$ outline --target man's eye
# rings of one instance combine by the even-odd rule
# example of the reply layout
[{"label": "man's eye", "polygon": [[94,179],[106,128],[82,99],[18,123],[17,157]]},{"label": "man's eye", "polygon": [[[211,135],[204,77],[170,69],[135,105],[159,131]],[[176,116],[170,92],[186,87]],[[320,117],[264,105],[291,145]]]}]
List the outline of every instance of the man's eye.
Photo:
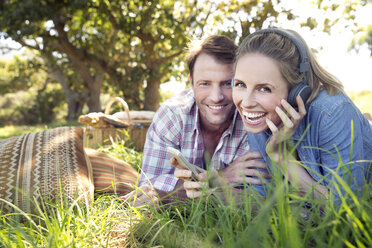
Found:
[{"label": "man's eye", "polygon": [[227,81],[222,85],[229,87],[233,86],[232,85],[231,81]]}]

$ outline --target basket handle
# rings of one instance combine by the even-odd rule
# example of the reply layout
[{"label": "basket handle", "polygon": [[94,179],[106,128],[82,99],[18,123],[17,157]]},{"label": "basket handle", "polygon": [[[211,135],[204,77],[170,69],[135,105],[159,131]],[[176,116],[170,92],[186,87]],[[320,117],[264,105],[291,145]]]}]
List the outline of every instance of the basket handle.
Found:
[{"label": "basket handle", "polygon": [[110,100],[107,104],[104,112],[105,115],[109,115],[111,107],[111,106],[114,102],[119,101],[122,105],[123,106],[126,113],[128,117],[128,124],[131,125],[131,120],[129,110],[129,108],[127,104],[122,98],[118,97],[115,97],[111,99]]}]

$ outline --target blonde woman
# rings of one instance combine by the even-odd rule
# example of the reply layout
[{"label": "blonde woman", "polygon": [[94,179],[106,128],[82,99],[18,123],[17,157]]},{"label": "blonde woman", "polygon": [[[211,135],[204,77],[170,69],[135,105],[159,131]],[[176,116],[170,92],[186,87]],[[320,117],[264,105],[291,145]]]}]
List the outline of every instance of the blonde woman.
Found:
[{"label": "blonde woman", "polygon": [[243,120],[245,128],[249,134],[248,139],[251,149],[258,151],[263,155],[266,163],[271,169],[279,168],[287,177],[290,183],[296,187],[302,193],[310,192],[315,199],[327,199],[331,194],[338,203],[341,195],[345,194],[345,190],[340,184],[340,178],[357,194],[371,177],[372,145],[372,134],[371,125],[349,98],[344,93],[342,83],[318,64],[314,56],[300,35],[293,31],[278,29],[267,29],[258,31],[246,37],[238,49],[234,66],[235,71],[233,83],[233,100]]}]

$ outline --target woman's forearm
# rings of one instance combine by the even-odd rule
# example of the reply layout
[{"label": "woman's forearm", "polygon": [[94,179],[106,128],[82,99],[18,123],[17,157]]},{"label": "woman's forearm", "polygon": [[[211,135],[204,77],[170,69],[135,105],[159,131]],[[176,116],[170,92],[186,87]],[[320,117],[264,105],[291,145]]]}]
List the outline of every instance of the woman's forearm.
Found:
[{"label": "woman's forearm", "polygon": [[328,190],[325,186],[318,183],[313,178],[307,171],[303,166],[301,166],[299,162],[294,155],[288,152],[285,157],[282,153],[280,157],[278,152],[272,152],[269,156],[273,162],[275,162],[280,168],[283,174],[287,176],[290,183],[297,189],[304,194],[309,193],[307,192],[312,191],[311,194],[315,199],[324,199],[324,200],[328,199]]},{"label": "woman's forearm", "polygon": [[316,199],[321,199],[325,200],[328,199],[328,190],[324,185],[317,183],[317,181],[313,179],[306,169],[299,164],[295,159],[295,161],[291,160],[288,164],[288,178],[292,185],[300,191],[300,192],[307,193],[311,190],[311,195]]}]

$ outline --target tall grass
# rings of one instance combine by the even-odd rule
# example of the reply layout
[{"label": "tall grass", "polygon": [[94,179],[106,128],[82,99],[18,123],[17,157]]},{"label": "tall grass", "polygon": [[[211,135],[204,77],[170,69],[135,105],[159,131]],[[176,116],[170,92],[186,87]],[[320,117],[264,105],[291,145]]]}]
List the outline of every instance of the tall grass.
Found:
[{"label": "tall grass", "polygon": [[[103,195],[97,194],[92,202],[77,201],[71,202],[64,200],[57,204],[46,201],[41,203],[34,214],[27,214],[16,210],[11,214],[0,213],[0,247],[297,247],[372,247],[372,204],[371,183],[367,184],[359,198],[352,192],[347,181],[335,175],[335,189],[345,192],[338,207],[331,198],[320,210],[320,202],[313,199],[309,193],[301,197],[287,180],[283,180],[283,176],[279,171],[274,174],[269,186],[269,197],[262,199],[252,192],[247,191],[243,203],[239,205],[233,203],[225,204],[218,198],[206,192],[200,199],[184,202],[178,202],[158,208],[133,208],[115,195]],[[128,150],[124,143],[119,143],[100,149],[127,161],[131,161],[140,167],[140,154]],[[340,169],[348,170],[349,164],[340,164]]]}]

